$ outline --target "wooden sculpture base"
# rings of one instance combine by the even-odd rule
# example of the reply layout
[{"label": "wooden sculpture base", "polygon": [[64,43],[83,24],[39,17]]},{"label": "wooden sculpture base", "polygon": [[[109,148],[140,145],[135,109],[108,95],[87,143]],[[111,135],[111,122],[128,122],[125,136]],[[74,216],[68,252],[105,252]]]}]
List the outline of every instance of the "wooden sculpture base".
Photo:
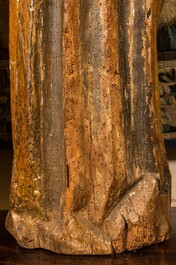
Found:
[{"label": "wooden sculpture base", "polygon": [[135,185],[120,201],[103,221],[102,223],[95,224],[90,221],[87,212],[83,210],[72,214],[64,214],[62,219],[44,220],[34,213],[19,213],[11,210],[8,216],[7,226],[21,246],[29,248],[42,248],[51,250],[58,253],[67,254],[105,254],[120,253],[126,250],[132,250],[168,239],[170,228],[168,219],[167,196],[163,195],[159,195],[157,176],[153,174]]},{"label": "wooden sculpture base", "polygon": [[156,37],[157,15],[160,9],[155,0],[101,0],[88,1],[84,0],[52,0],[48,1],[42,0],[30,1],[10,0],[10,38],[12,115],[14,154],[10,209],[6,223],[8,229],[22,246],[29,248],[43,248],[64,254],[103,254],[120,253],[126,250],[132,250],[167,239],[170,231],[170,177],[160,127],[159,98],[157,86]]}]

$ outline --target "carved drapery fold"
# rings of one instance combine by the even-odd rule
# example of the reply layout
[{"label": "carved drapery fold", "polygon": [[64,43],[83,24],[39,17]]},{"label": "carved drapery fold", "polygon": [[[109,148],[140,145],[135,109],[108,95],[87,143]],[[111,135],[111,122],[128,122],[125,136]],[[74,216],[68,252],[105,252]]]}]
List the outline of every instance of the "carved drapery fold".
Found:
[{"label": "carved drapery fold", "polygon": [[118,253],[162,241],[168,238],[170,227],[169,217],[170,195],[170,177],[160,127],[159,99],[157,88],[156,33],[158,4],[151,0],[113,0],[91,1],[49,0],[22,1],[10,0],[10,36],[12,117],[14,152],[10,210],[6,222],[7,227],[21,245],[28,248],[45,248],[59,253],[70,254],[105,254]]}]

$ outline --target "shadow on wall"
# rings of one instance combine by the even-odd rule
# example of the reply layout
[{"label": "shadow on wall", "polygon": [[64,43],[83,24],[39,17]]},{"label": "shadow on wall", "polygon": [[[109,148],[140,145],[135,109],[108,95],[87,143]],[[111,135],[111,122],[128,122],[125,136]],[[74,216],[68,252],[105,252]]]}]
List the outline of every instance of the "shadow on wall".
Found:
[{"label": "shadow on wall", "polygon": [[12,164],[13,151],[11,150],[0,150],[0,210],[5,210],[9,208],[9,194],[11,178]]},{"label": "shadow on wall", "polygon": [[9,37],[9,1],[7,0],[0,0],[0,48],[7,49],[8,49]]},{"label": "shadow on wall", "polygon": [[0,60],[7,60],[9,57],[9,50],[8,52],[9,44],[9,0],[0,0]]}]

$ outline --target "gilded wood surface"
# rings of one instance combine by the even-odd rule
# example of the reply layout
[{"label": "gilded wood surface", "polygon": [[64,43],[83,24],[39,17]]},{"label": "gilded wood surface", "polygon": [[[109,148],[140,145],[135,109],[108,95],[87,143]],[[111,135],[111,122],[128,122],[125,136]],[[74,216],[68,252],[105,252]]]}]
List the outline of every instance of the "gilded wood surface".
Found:
[{"label": "gilded wood surface", "polygon": [[22,246],[30,248],[42,247],[59,253],[70,254],[105,254],[118,253],[162,241],[168,238],[170,228],[168,211],[170,203],[170,178],[160,129],[157,85],[156,44],[155,39],[158,7],[156,1],[148,0],[127,0],[119,1],[53,0],[20,1],[10,0],[10,29],[11,79],[14,155],[12,184],[11,189],[11,205],[6,224],[8,229]]}]

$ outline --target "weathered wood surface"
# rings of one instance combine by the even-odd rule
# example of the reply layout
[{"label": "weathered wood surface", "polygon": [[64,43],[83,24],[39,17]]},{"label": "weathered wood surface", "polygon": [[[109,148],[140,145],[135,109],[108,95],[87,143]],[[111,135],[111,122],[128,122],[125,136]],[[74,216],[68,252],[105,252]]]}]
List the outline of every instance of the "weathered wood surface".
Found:
[{"label": "weathered wood surface", "polygon": [[84,264],[89,265],[136,265],[146,264],[155,265],[175,265],[176,255],[176,207],[172,207],[171,209],[172,229],[172,233],[168,241],[163,244],[159,244],[150,246],[139,250],[129,252],[125,252],[119,255],[107,256],[78,256],[56,255],[48,251],[41,249],[36,249],[27,251],[26,249],[20,248],[10,234],[5,230],[4,223],[7,212],[5,211],[0,211],[0,229],[1,233],[0,240],[0,260],[1,264],[10,265],[18,265],[20,264],[31,265],[31,264],[38,265],[38,264],[43,265],[58,264],[65,265],[76,264],[80,265]]},{"label": "weathered wood surface", "polygon": [[10,209],[6,223],[7,228],[14,236],[20,245],[29,248],[45,248],[59,253],[70,254],[111,254],[139,248],[168,238],[170,229],[169,213],[170,201],[170,177],[160,127],[159,100],[157,86],[156,39],[157,15],[159,8],[155,0],[125,0],[121,1],[111,0],[94,1],[81,0],[20,1],[10,0],[10,40],[12,111],[14,154]]}]

